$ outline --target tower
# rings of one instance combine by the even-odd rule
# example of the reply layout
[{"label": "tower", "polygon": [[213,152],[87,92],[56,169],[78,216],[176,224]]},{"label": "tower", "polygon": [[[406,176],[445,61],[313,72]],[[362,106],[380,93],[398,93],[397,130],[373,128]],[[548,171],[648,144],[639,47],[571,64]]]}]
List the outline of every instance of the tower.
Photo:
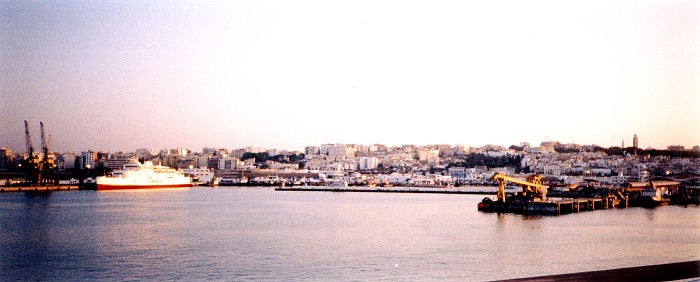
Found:
[{"label": "tower", "polygon": [[635,155],[637,154],[638,144],[638,139],[637,134],[634,134],[633,141],[633,146]]},{"label": "tower", "polygon": [[621,148],[624,149],[625,148],[624,143],[624,139],[622,139],[622,141]]}]

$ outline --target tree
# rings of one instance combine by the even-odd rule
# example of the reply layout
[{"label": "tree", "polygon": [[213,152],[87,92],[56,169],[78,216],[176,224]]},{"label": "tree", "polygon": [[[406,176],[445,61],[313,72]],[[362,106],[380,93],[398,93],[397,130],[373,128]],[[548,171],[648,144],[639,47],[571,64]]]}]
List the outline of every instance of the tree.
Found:
[{"label": "tree", "polygon": [[450,164],[448,167],[452,167],[457,166],[471,168],[478,166],[485,166],[489,168],[502,167],[515,167],[516,171],[519,171],[521,168],[521,163],[522,157],[519,155],[508,155],[495,157],[489,156],[479,153],[472,153],[467,155],[463,161]]}]

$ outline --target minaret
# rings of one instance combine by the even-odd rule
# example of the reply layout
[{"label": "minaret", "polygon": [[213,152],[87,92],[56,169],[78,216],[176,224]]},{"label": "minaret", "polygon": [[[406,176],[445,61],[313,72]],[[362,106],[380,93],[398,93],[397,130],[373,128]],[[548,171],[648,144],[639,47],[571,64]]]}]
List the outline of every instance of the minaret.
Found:
[{"label": "minaret", "polygon": [[633,141],[634,154],[636,155],[637,154],[638,144],[638,139],[637,134],[634,134]]}]

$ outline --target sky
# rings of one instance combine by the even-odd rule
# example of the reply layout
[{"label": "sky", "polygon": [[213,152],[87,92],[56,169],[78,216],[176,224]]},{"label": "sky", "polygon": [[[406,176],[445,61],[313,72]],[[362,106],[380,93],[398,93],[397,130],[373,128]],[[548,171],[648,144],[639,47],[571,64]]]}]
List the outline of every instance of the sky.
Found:
[{"label": "sky", "polygon": [[606,146],[631,146],[633,134],[639,135],[639,147],[664,149],[669,145],[694,146],[700,144],[700,1],[595,1],[264,1],[0,1],[0,145],[16,152],[26,152],[23,120],[28,120],[34,147],[40,147],[39,121],[43,121],[51,140],[51,149],[58,152],[103,151],[132,151],[139,148],[162,149],[184,147],[198,152],[204,147],[240,148],[250,146],[294,150],[327,143],[400,145],[455,144],[478,147],[488,144],[508,146],[528,142],[535,146],[544,141]]}]

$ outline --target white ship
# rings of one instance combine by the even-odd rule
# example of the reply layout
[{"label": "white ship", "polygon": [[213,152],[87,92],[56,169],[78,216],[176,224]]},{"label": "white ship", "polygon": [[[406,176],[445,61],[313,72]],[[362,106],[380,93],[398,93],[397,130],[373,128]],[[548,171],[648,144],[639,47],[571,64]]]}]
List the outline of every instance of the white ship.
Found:
[{"label": "white ship", "polygon": [[144,164],[138,163],[127,163],[120,169],[113,171],[111,176],[101,176],[96,178],[97,190],[132,189],[169,188],[179,188],[192,186],[191,178],[187,176],[182,172],[166,166],[156,165],[147,160]]}]

